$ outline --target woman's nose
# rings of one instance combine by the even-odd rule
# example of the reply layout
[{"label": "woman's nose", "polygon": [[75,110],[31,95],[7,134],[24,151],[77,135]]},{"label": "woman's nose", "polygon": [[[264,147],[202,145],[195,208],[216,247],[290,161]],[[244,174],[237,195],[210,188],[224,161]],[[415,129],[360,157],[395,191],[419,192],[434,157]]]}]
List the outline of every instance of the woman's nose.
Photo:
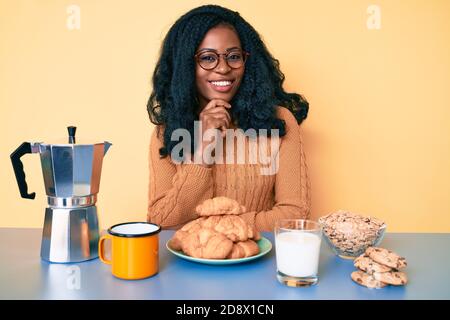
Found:
[{"label": "woman's nose", "polygon": [[219,56],[219,61],[217,66],[215,69],[216,72],[226,74],[224,73],[228,73],[231,69],[228,64],[225,57],[223,56]]}]

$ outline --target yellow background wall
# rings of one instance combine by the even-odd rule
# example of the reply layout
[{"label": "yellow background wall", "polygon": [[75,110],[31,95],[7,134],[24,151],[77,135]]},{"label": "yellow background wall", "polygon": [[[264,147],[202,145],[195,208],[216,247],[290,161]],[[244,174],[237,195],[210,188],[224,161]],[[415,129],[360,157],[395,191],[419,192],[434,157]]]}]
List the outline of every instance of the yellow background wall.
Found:
[{"label": "yellow background wall", "polygon": [[[212,1],[240,12],[261,34],[272,53],[279,59],[286,78],[286,89],[303,93],[310,102],[310,112],[303,129],[313,191],[313,219],[337,209],[346,209],[385,219],[389,232],[450,232],[450,1],[401,0],[289,1],[244,0],[240,1]],[[146,104],[150,91],[150,80],[162,39],[173,22],[188,10],[207,1],[156,1],[42,0],[38,1],[0,0],[0,194],[1,200],[0,227],[42,227],[46,201],[39,158],[36,154],[23,157],[30,191],[38,192],[35,201],[21,199],[8,155],[23,141],[47,141],[66,136],[66,125],[78,126],[77,135],[111,141],[113,145],[104,160],[98,205],[101,227],[106,228],[112,224],[126,221],[145,220],[148,184],[147,158],[149,137],[153,129],[147,117]],[[381,9],[381,30],[370,30],[366,23],[370,16],[366,10],[373,3]],[[73,3],[81,9],[81,29],[67,29],[68,8]]]}]

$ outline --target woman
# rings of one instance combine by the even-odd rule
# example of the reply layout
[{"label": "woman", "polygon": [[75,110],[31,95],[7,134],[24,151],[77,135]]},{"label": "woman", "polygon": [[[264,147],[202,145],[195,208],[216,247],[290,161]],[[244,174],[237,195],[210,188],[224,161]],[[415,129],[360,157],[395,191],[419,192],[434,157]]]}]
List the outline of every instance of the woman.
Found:
[{"label": "woman", "polygon": [[[195,211],[197,205],[210,198],[224,196],[236,200],[247,209],[240,216],[261,231],[273,231],[274,222],[281,218],[308,218],[310,213],[310,191],[299,125],[307,117],[308,103],[298,94],[285,92],[282,87],[284,76],[279,67],[279,62],[271,56],[257,32],[238,13],[216,5],[208,5],[193,9],[178,19],[169,31],[162,44],[161,54],[153,75],[153,91],[148,102],[147,108],[151,121],[158,126],[151,137],[150,150],[150,174],[148,220],[165,228],[177,229],[186,223],[198,217]],[[279,137],[278,149],[270,150],[266,155],[277,160],[275,170],[263,171],[264,164],[249,161],[258,149],[261,160],[270,143],[277,140],[277,132]],[[228,160],[228,155],[243,145],[246,152],[242,162],[236,161],[234,153]],[[180,137],[179,133],[189,133],[190,139],[183,141],[192,148],[179,150],[180,140],[173,137]],[[246,138],[239,140],[238,136],[228,136],[230,129],[239,129],[246,134]],[[218,153],[227,157],[227,161],[219,161]],[[241,142],[229,149],[228,142]],[[263,144],[264,133],[269,133]],[[209,139],[204,136],[212,132]],[[219,129],[221,134],[214,135]]]}]

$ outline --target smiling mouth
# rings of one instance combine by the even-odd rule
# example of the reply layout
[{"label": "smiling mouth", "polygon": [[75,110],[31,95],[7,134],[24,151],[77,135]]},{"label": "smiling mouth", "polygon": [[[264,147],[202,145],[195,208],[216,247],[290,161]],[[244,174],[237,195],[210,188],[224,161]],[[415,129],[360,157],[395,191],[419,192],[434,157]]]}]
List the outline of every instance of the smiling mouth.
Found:
[{"label": "smiling mouth", "polygon": [[221,80],[219,81],[208,81],[214,90],[221,92],[225,92],[229,91],[232,87],[234,82],[234,80]]},{"label": "smiling mouth", "polygon": [[216,86],[226,86],[230,85],[235,81],[233,80],[221,80],[217,81],[207,81]]}]

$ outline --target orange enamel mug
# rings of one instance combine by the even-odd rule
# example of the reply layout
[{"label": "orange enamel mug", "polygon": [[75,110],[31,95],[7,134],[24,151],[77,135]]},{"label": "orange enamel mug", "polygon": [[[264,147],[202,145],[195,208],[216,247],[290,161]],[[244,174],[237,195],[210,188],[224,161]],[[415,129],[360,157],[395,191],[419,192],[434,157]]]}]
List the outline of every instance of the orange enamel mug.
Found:
[{"label": "orange enamel mug", "polygon": [[[108,234],[104,235],[100,238],[98,251],[100,260],[104,263],[112,266],[112,274],[118,278],[130,280],[134,280],[146,278],[157,274],[159,270],[159,253],[158,255],[160,225],[144,222],[129,222],[115,225],[108,229]],[[106,240],[111,240],[111,260],[106,259],[104,253],[104,245]]]}]

